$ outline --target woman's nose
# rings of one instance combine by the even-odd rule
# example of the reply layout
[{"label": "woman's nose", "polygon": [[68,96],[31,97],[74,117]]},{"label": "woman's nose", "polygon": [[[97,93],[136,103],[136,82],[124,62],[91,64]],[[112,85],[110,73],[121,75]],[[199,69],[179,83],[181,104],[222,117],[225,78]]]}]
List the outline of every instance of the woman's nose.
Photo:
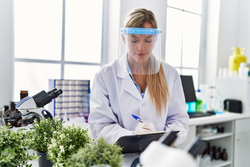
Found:
[{"label": "woman's nose", "polygon": [[140,51],[144,49],[145,45],[143,42],[139,42],[138,45],[138,50],[140,50]]}]

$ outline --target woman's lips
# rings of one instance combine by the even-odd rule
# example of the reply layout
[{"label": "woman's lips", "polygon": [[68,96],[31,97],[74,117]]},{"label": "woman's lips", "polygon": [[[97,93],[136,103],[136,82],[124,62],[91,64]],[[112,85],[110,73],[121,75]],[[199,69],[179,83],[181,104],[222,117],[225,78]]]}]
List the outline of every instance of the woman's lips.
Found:
[{"label": "woman's lips", "polygon": [[141,57],[145,56],[145,54],[139,53],[140,54],[136,54]]}]

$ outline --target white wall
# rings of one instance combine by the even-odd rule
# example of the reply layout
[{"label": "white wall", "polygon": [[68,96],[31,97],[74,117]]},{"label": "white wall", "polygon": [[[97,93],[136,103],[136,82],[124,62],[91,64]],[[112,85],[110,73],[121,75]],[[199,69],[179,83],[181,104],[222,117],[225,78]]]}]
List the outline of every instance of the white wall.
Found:
[{"label": "white wall", "polygon": [[[221,0],[220,21],[219,35],[218,60],[218,67],[223,67],[228,68],[228,64],[229,56],[233,54],[232,53],[231,47],[235,46],[239,46],[238,33],[239,35],[239,12],[241,9],[239,8],[239,4],[241,0],[228,0],[230,1],[225,0]],[[247,15],[248,11],[243,12]],[[246,29],[242,31],[249,31]]]},{"label": "white wall", "polygon": [[238,22],[238,46],[241,47],[245,47],[247,48],[246,55],[248,58],[248,62],[250,62],[250,10],[249,12],[250,5],[250,1],[248,0],[239,0],[239,7]]},{"label": "white wall", "polygon": [[207,28],[207,36],[206,55],[205,60],[203,65],[205,70],[203,74],[204,76],[202,82],[208,84],[214,84],[214,79],[218,74],[218,68],[229,68],[229,56],[233,54],[231,48],[235,46],[238,47],[246,47],[247,49],[245,53],[248,59],[248,62],[250,62],[250,39],[250,27],[249,23],[250,19],[250,9],[249,11],[250,4],[250,0],[208,0],[209,8],[209,12]]},{"label": "white wall", "polygon": [[13,68],[12,64],[13,52],[12,45],[13,47],[13,31],[12,26],[13,28],[12,17],[12,0],[0,0],[0,108],[4,105],[9,105],[9,101],[12,100],[12,91],[13,85],[12,87],[13,77],[13,71],[12,73]]}]

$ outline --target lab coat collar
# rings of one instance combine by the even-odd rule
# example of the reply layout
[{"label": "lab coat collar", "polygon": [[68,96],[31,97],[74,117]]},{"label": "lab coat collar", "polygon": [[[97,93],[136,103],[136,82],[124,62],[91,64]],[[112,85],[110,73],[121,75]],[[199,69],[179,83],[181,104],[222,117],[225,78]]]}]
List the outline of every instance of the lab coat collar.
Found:
[{"label": "lab coat collar", "polygon": [[150,93],[149,95],[148,89],[146,89],[143,100],[144,101],[148,100],[150,97]]},{"label": "lab coat collar", "polygon": [[125,53],[119,60],[119,64],[118,68],[117,77],[119,77],[123,79],[124,79],[124,83],[123,88],[125,90],[131,94],[138,99],[141,100],[145,101],[150,98],[150,96],[147,89],[146,90],[144,96],[144,98],[141,97],[141,95],[135,86],[129,75],[129,74],[127,70],[126,61],[127,56]]},{"label": "lab coat collar", "polygon": [[127,72],[126,61],[127,55],[125,54],[119,59],[119,63],[117,76],[124,79],[128,77],[129,77],[129,73]]},{"label": "lab coat collar", "polygon": [[128,92],[135,97],[140,100],[142,100],[142,96],[141,95],[134,84],[129,75],[124,81],[123,89]]},{"label": "lab coat collar", "polygon": [[118,68],[117,77],[121,77],[120,78],[124,79],[123,89],[128,92],[135,97],[140,100],[142,100],[142,98],[139,92],[135,86],[129,75],[128,70],[127,72],[126,61],[127,56],[125,53],[119,60],[119,64]]}]

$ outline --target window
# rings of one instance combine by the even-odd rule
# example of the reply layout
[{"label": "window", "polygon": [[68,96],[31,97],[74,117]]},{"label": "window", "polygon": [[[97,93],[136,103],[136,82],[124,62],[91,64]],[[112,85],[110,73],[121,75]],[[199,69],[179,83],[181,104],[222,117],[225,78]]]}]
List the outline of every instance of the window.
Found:
[{"label": "window", "polygon": [[202,28],[202,24],[204,20],[204,12],[202,6],[204,5],[201,0],[168,0],[167,12],[166,31],[166,50],[165,61],[175,67],[180,74],[185,75],[192,75],[193,77],[195,88],[198,89],[199,79],[199,75],[200,65],[199,67],[201,49],[200,51],[200,44],[203,40],[201,37]]},{"label": "window", "polygon": [[14,57],[14,100],[19,101],[20,97],[18,93],[21,90],[28,90],[30,96],[34,95],[42,90],[48,91],[49,79],[87,79],[93,81],[94,74],[98,71],[102,63],[102,27],[103,1],[101,0],[84,1],[80,0],[22,0],[14,0],[14,46],[15,50]]}]

